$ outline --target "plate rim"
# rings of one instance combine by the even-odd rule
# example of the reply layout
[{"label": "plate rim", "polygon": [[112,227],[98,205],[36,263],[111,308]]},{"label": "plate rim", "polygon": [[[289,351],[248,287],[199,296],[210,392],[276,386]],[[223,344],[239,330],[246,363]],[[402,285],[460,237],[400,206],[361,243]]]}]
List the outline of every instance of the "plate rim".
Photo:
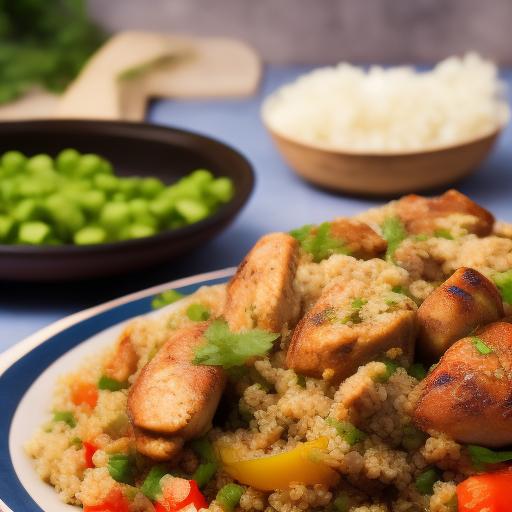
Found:
[{"label": "plate rim", "polygon": [[172,288],[179,288],[190,285],[196,284],[201,282],[233,276],[236,271],[237,267],[229,267],[224,269],[202,273],[187,277],[174,280],[125,295],[120,297],[67,316],[54,322],[30,335],[17,343],[0,354],[0,377],[16,362],[35,348],[43,343],[53,336],[79,322],[92,317],[100,313],[121,305],[143,298],[160,293]]}]

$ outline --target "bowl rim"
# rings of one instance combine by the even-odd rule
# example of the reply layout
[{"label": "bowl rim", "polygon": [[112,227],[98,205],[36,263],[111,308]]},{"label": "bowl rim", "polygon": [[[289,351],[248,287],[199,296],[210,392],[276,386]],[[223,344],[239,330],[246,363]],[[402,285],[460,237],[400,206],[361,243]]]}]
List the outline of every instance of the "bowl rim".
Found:
[{"label": "bowl rim", "polygon": [[387,157],[416,156],[452,150],[468,146],[487,139],[491,139],[499,135],[502,130],[507,126],[509,120],[496,128],[488,132],[466,140],[460,141],[455,144],[429,147],[422,150],[415,149],[397,152],[398,151],[351,151],[335,147],[326,143],[306,141],[289,136],[272,127],[268,119],[268,115],[265,111],[269,109],[268,105],[270,101],[274,101],[277,90],[266,98],[263,102],[260,109],[260,116],[263,124],[272,136],[281,138],[290,143],[310,149],[342,156],[343,155],[351,157]]},{"label": "bowl rim", "polygon": [[11,128],[17,128],[23,132],[23,128],[56,127],[64,127],[68,126],[76,130],[82,128],[89,132],[94,132],[98,126],[101,130],[108,127],[117,128],[125,135],[130,135],[135,138],[140,138],[136,132],[143,131],[145,140],[156,140],[148,135],[153,131],[163,136],[167,133],[173,133],[211,144],[226,150],[243,164],[241,168],[242,184],[235,194],[228,202],[221,205],[216,212],[197,222],[174,229],[169,229],[147,237],[122,241],[87,245],[66,244],[56,245],[0,244],[0,253],[12,256],[18,254],[26,256],[34,255],[49,256],[81,254],[102,254],[117,250],[129,249],[143,245],[159,245],[164,242],[178,241],[185,237],[206,231],[220,224],[222,220],[233,216],[244,207],[253,192],[255,183],[255,175],[253,167],[248,158],[230,145],[217,139],[188,130],[159,125],[126,121],[49,119],[45,120],[15,121],[0,122],[0,133]]}]

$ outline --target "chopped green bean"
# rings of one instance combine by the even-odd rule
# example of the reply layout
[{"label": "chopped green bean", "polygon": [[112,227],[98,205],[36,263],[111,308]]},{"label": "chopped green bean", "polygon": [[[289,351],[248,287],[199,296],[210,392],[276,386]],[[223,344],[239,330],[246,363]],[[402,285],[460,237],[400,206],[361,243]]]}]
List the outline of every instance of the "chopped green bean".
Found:
[{"label": "chopped green bean", "polygon": [[117,391],[127,388],[128,386],[126,382],[121,382],[115,379],[110,378],[106,375],[102,375],[98,382],[98,387],[100,390]]},{"label": "chopped green bean", "polygon": [[236,484],[232,483],[228,483],[218,491],[216,498],[224,510],[226,512],[233,512],[235,508],[238,504],[243,493],[243,488]]}]

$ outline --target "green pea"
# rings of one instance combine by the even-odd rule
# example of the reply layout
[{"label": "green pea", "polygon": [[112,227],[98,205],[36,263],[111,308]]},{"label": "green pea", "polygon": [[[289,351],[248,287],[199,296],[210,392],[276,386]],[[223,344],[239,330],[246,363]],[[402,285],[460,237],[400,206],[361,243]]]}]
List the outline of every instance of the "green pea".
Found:
[{"label": "green pea", "polygon": [[18,151],[8,151],[2,155],[1,164],[7,175],[13,175],[23,170],[27,160],[27,157]]},{"label": "green pea", "polygon": [[32,173],[37,173],[44,170],[53,168],[53,159],[49,155],[45,154],[39,154],[32,157],[26,162],[25,167],[25,171]]},{"label": "green pea", "polygon": [[61,151],[56,158],[55,163],[57,169],[60,173],[67,174],[72,174],[78,166],[81,158],[80,154],[77,150],[73,149],[66,149]]}]

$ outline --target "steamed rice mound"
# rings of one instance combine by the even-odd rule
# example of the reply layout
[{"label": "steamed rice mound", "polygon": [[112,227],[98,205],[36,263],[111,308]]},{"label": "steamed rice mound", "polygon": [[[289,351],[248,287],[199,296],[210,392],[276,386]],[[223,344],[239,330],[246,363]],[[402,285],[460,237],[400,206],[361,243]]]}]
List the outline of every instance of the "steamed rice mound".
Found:
[{"label": "steamed rice mound", "polygon": [[437,64],[433,70],[421,73],[406,67],[384,69],[374,66],[367,71],[343,62],[337,66],[321,68],[298,78],[295,82],[282,87],[265,101],[262,110],[263,119],[270,127],[281,135],[307,143],[350,152],[396,152],[422,150],[458,144],[489,134],[503,126],[509,120],[508,104],[502,98],[504,85],[499,81],[497,66],[471,52],[462,58],[450,57]]},{"label": "steamed rice mound", "polygon": [[[302,377],[285,365],[286,355],[293,332],[285,325],[276,347],[267,356],[255,358],[244,367],[249,371],[228,373],[229,380],[223,401],[231,407],[229,413],[214,417],[214,427],[205,435],[217,452],[226,446],[234,450],[239,460],[253,459],[289,451],[301,443],[327,438],[327,448],[316,453],[315,461],[334,469],[340,476],[339,484],[329,487],[323,484],[309,485],[293,482],[286,488],[264,491],[245,485],[236,511],[297,512],[319,510],[337,511],[334,501],[341,496],[350,496],[349,512],[453,512],[457,510],[455,486],[475,472],[467,448],[442,435],[418,434],[420,440],[412,447],[403,440],[411,433],[411,415],[417,392],[418,379],[408,375],[401,348],[388,350],[386,356],[398,366],[387,380],[377,378],[387,370],[383,361],[375,360],[363,365],[339,385],[333,385],[328,371],[320,378]],[[56,386],[51,409],[72,412],[76,420],[74,428],[62,421],[40,427],[24,449],[33,459],[38,477],[54,486],[61,502],[85,507],[100,505],[113,489],[121,489],[132,498],[131,511],[154,512],[154,504],[138,490],[156,462],[137,452],[132,425],[126,420],[128,388],[117,391],[98,390],[98,403],[93,409],[86,404],[74,405],[72,397],[73,388],[82,383],[96,384],[111,361],[115,348],[109,348],[85,361],[81,367],[60,378]],[[311,310],[322,293],[341,279],[382,295],[398,288],[408,289],[411,297],[418,305],[444,280],[461,266],[472,267],[488,277],[512,268],[512,226],[498,222],[493,234],[482,239],[470,234],[452,219],[444,224],[452,239],[433,237],[421,241],[405,239],[398,247],[394,264],[377,258],[365,262],[340,253],[314,264],[310,254],[302,252],[292,287],[300,300],[301,316]],[[138,359],[136,371],[129,377],[129,386],[135,382],[142,369],[166,341],[171,333],[192,322],[185,313],[191,304],[203,304],[216,316],[221,313],[226,294],[226,284],[203,288],[165,310],[158,319],[138,318],[127,329]],[[109,474],[108,465],[111,454],[129,454],[134,460],[135,479],[131,487],[118,482]],[[198,455],[186,444],[180,455],[165,464],[171,474],[189,479],[201,464]],[[221,467],[203,490],[211,511],[225,512],[215,497],[225,484],[236,481]],[[396,213],[396,202],[356,216],[378,230],[384,219]],[[415,484],[416,478],[431,467],[438,467],[439,477],[431,495],[420,494]],[[333,417],[349,422],[365,435],[349,443],[327,419]],[[87,467],[85,450],[73,441],[77,439],[95,443],[98,448],[92,459],[94,467]],[[383,305],[368,300],[364,313],[370,317],[379,313]],[[426,261],[435,262],[435,280],[429,272],[434,272]]]}]

